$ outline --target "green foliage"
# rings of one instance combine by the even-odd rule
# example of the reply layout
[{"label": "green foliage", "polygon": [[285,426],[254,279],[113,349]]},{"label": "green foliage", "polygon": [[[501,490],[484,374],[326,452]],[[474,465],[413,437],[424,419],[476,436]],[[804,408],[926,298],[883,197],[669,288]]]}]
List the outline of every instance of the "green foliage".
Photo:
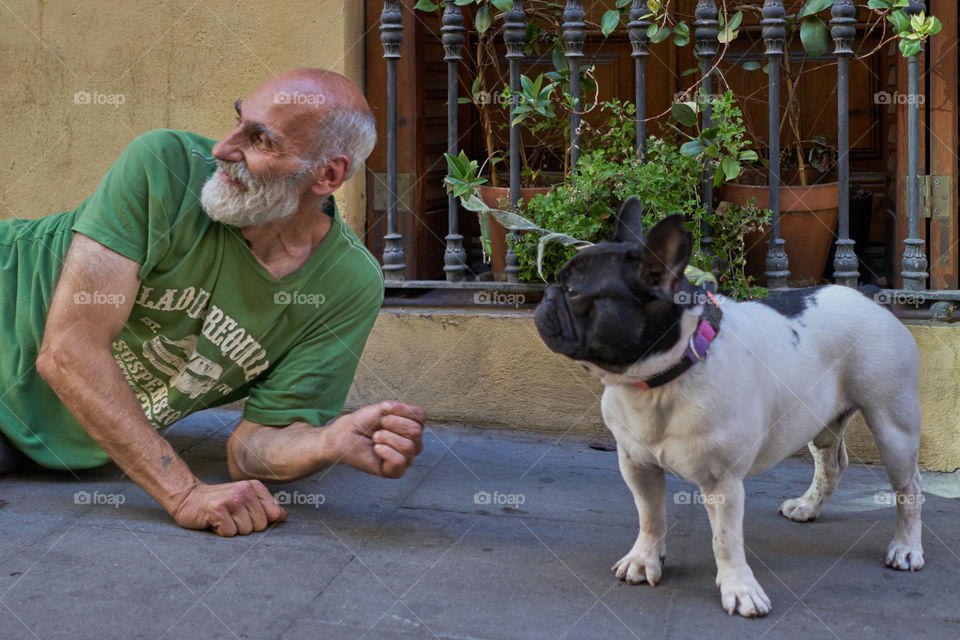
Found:
[{"label": "green foliage", "polygon": [[477,161],[470,160],[462,150],[458,156],[454,156],[448,153],[444,154],[447,162],[448,174],[444,180],[445,185],[458,198],[472,193],[477,186],[484,184],[487,180],[478,176],[478,165]]},{"label": "green foliage", "polygon": [[[632,195],[637,195],[645,206],[644,227],[648,228],[669,214],[681,213],[694,238],[692,267],[716,273],[722,290],[740,298],[761,296],[763,292],[744,274],[745,256],[743,237],[769,214],[755,209],[727,208],[707,218],[700,199],[699,186],[703,167],[702,158],[681,153],[678,135],[663,138],[649,137],[646,163],[639,162],[634,153],[634,105],[614,101],[602,105],[610,117],[601,131],[585,140],[584,150],[576,169],[565,182],[547,194],[534,197],[526,206],[525,215],[536,227],[594,243],[609,239],[614,232],[616,212],[622,202]],[[528,232],[514,248],[521,267],[520,278],[526,280],[542,279],[553,281],[560,267],[576,253],[576,247],[567,245],[547,245],[538,261],[540,236]],[[715,259],[701,252],[702,228],[705,221],[713,227]],[[724,117],[727,112],[721,109],[717,117]]]},{"label": "green foliage", "polygon": [[770,222],[773,211],[757,209],[755,201],[751,201],[748,206],[742,207],[729,203],[722,203],[715,213],[708,218],[713,230],[713,252],[717,259],[718,264],[715,268],[719,278],[719,287],[721,291],[738,300],[767,297],[767,289],[755,284],[752,277],[745,274],[747,251],[745,236],[752,231],[759,231]]},{"label": "green foliage", "polygon": [[689,127],[697,126],[699,122],[700,105],[710,102],[712,113],[711,127],[701,130],[694,136],[674,127],[676,132],[688,140],[679,148],[682,155],[699,158],[713,173],[713,182],[714,186],[736,179],[740,174],[743,163],[755,162],[759,159],[756,151],[748,148],[749,143],[745,138],[745,130],[741,111],[732,92],[728,90],[722,97],[709,98],[701,91],[698,95],[698,100],[674,103],[672,107],[672,114],[679,124]]}]

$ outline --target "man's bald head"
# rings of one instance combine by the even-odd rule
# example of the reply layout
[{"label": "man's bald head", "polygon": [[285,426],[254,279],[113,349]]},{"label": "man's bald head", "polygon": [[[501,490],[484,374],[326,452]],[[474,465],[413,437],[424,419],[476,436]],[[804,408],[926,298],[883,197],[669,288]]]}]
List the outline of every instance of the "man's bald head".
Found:
[{"label": "man's bald head", "polygon": [[255,96],[274,106],[270,109],[283,121],[288,134],[299,139],[302,148],[301,157],[306,165],[313,166],[324,163],[341,154],[351,160],[347,179],[356,172],[370,154],[376,142],[376,131],[374,118],[364,95],[354,82],[342,75],[332,71],[315,68],[297,68],[280,73],[266,80],[251,93],[251,99]]}]

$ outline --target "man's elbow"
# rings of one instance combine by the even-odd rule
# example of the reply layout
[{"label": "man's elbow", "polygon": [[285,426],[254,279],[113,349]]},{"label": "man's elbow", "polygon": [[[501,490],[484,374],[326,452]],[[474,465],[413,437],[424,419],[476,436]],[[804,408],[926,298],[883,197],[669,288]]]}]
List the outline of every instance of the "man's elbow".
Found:
[{"label": "man's elbow", "polygon": [[35,362],[36,369],[41,378],[53,388],[56,383],[68,368],[67,361],[69,357],[65,349],[54,341],[45,339],[42,345]]}]

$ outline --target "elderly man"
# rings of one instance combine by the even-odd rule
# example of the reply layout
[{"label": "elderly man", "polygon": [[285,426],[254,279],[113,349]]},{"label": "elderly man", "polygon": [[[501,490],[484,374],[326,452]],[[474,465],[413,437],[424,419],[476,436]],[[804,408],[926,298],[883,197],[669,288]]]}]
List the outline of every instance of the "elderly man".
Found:
[{"label": "elderly man", "polygon": [[[155,130],[135,138],[107,173],[95,193],[74,211],[30,221],[14,220],[0,222],[0,294],[5,310],[0,319],[0,441],[8,460],[21,454],[48,468],[76,469],[97,466],[111,459],[162,505],[180,526],[229,536],[259,531],[287,516],[260,481],[287,482],[340,462],[382,477],[399,478],[421,450],[422,409],[387,401],[329,421],[339,414],[384,293],[379,265],[340,218],[331,194],[360,167],[374,146],[376,135],[370,108],[356,85],[338,74],[316,69],[297,69],[272,77],[236,104],[237,124],[219,143],[185,131]],[[248,396],[242,418],[226,444],[231,483],[211,485],[200,481],[156,430],[200,409],[231,402]]]}]

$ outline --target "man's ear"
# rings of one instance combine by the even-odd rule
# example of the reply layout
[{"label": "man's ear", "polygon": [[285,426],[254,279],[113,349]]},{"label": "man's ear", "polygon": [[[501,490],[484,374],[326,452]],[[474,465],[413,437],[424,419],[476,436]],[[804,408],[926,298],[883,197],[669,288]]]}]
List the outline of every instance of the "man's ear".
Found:
[{"label": "man's ear", "polygon": [[325,163],[317,166],[313,173],[314,181],[311,186],[311,190],[314,194],[322,197],[334,192],[345,182],[350,169],[350,159],[344,155],[336,155]]},{"label": "man's ear", "polygon": [[643,228],[642,224],[643,210],[641,202],[636,196],[632,196],[623,202],[617,214],[616,232],[612,240],[616,242],[635,244],[640,243],[643,239]]},{"label": "man's ear", "polygon": [[643,273],[648,285],[661,297],[671,298],[676,291],[684,275],[684,271],[690,259],[692,250],[692,236],[685,226],[681,215],[673,214],[660,221],[647,233],[640,251],[640,256]]}]

